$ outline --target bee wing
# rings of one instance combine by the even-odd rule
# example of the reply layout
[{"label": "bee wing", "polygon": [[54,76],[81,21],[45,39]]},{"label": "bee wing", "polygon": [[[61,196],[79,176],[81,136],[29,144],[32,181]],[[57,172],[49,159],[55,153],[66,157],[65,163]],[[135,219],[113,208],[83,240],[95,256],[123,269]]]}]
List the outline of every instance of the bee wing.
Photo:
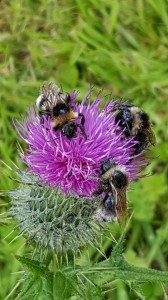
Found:
[{"label": "bee wing", "polygon": [[112,190],[114,191],[116,200],[116,206],[117,218],[119,222],[119,223],[124,224],[126,220],[127,205],[126,204],[127,201],[126,196],[126,188],[118,189],[116,189],[114,185],[111,183]]},{"label": "bee wing", "polygon": [[156,138],[151,128],[148,128],[146,131],[146,133],[148,137],[150,143],[154,146],[155,146],[156,142]]},{"label": "bee wing", "polygon": [[48,108],[52,108],[52,107],[56,106],[56,104],[62,100],[62,96],[63,94],[65,98],[65,95],[60,92],[60,88],[56,85],[53,83],[44,82],[40,89],[40,93],[45,96],[46,100],[46,101],[48,104]]},{"label": "bee wing", "polygon": [[51,95],[58,94],[60,92],[60,88],[55,84],[50,82],[51,83],[45,82],[44,82],[40,89],[40,93],[45,95],[46,97],[50,95],[51,93]]}]

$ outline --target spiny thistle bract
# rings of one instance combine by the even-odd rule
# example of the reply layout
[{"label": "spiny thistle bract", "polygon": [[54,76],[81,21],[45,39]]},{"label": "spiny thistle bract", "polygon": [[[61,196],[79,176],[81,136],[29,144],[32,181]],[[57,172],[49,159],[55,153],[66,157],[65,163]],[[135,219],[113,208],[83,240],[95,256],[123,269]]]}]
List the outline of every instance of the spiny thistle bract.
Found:
[{"label": "spiny thistle bract", "polygon": [[29,173],[21,172],[16,172],[21,182],[20,186],[15,190],[8,193],[11,199],[11,207],[9,211],[10,215],[16,220],[18,221],[18,225],[15,227],[20,229],[22,234],[26,234],[28,236],[27,241],[31,242],[35,242],[39,247],[50,248],[54,251],[62,251],[70,249],[76,251],[81,245],[91,243],[96,243],[96,227],[91,225],[93,222],[92,216],[95,210],[95,203],[86,201],[85,199],[81,199],[78,201],[72,197],[68,197],[57,188],[53,189],[49,187],[40,185],[38,178]]}]

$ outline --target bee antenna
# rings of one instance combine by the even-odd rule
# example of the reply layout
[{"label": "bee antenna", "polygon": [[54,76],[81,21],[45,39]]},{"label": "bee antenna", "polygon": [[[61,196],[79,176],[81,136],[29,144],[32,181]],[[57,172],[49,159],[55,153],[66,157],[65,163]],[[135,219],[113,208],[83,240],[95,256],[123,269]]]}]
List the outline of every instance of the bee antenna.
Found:
[{"label": "bee antenna", "polygon": [[74,191],[76,190],[70,189],[70,195],[74,196],[73,197],[78,199],[79,198],[81,197],[77,194],[78,193]]},{"label": "bee antenna", "polygon": [[83,137],[84,135],[85,140],[87,140],[87,136],[84,128],[81,124],[77,124],[77,125],[80,129],[82,133]]},{"label": "bee antenna", "polygon": [[98,181],[99,181],[99,178],[95,176],[91,175],[88,175],[88,178],[91,179]]},{"label": "bee antenna", "polygon": [[61,93],[63,93],[63,87],[61,83],[60,85]]},{"label": "bee antenna", "polygon": [[83,195],[79,195],[74,189],[70,189],[70,195],[73,197],[77,199],[79,199],[83,200],[81,199],[86,200],[90,200],[91,198],[91,196]]},{"label": "bee antenna", "polygon": [[151,173],[147,173],[142,176],[142,177],[140,175],[140,178],[146,177],[151,177],[154,173],[152,171]]},{"label": "bee antenna", "polygon": [[128,124],[126,120],[125,119],[125,123],[128,131],[131,137],[131,132]]}]

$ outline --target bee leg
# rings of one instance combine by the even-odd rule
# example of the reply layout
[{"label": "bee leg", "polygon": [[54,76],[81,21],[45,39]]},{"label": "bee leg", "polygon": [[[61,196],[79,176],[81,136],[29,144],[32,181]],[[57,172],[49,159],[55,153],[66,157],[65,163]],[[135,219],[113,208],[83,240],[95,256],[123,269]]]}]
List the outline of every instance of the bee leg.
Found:
[{"label": "bee leg", "polygon": [[45,115],[44,112],[40,111],[39,111],[39,116],[41,125],[42,124],[44,124],[44,121],[43,116]]},{"label": "bee leg", "polygon": [[83,126],[85,122],[85,118],[83,114],[81,113],[79,113],[78,116],[81,117],[81,125]]},{"label": "bee leg", "polygon": [[67,178],[70,178],[72,174],[72,170],[70,170],[67,175]]},{"label": "bee leg", "polygon": [[81,113],[79,113],[78,116],[81,117],[81,124],[77,124],[78,127],[80,127],[82,133],[85,139],[86,140],[87,140],[87,136],[85,132],[84,126],[85,120],[85,116]]},{"label": "bee leg", "polygon": [[144,144],[144,142],[137,145],[135,152],[135,155],[139,154],[144,150],[146,149],[148,143],[147,140]]},{"label": "bee leg", "polygon": [[83,135],[85,139],[86,140],[87,140],[87,136],[84,128],[82,124],[78,124],[76,125],[80,128]]},{"label": "bee leg", "polygon": [[131,136],[131,132],[128,124],[126,120],[125,121],[126,127],[129,133],[129,136]]},{"label": "bee leg", "polygon": [[98,188],[98,190],[93,193],[92,196],[96,197],[101,195],[103,192],[104,191],[100,188]]},{"label": "bee leg", "polygon": [[70,195],[76,199],[79,199],[83,200],[81,199],[86,200],[91,200],[92,199],[91,196],[80,195],[76,193],[76,191],[72,189],[70,189]]},{"label": "bee leg", "polygon": [[44,124],[44,117],[48,117],[46,118],[50,117],[50,113],[45,111],[46,112],[40,111],[39,112],[39,116],[41,125],[42,124]]},{"label": "bee leg", "polygon": [[81,197],[76,193],[76,191],[72,189],[70,189],[70,190],[70,195],[71,195],[75,198],[77,199]]}]

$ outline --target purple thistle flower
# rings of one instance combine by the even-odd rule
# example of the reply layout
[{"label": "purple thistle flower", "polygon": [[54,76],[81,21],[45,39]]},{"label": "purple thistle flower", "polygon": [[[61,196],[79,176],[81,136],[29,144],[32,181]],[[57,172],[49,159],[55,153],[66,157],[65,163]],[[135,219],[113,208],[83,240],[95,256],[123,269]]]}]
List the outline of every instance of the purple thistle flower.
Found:
[{"label": "purple thistle flower", "polygon": [[83,136],[79,128],[78,129],[77,137],[69,139],[61,134],[60,130],[54,131],[52,130],[50,119],[44,118],[44,124],[42,125],[38,116],[35,110],[29,111],[27,116],[24,120],[22,125],[16,121],[15,126],[21,137],[28,145],[26,154],[20,153],[21,159],[28,167],[28,171],[32,172],[39,176],[42,182],[52,187],[60,187],[64,192],[68,193],[71,188],[78,194],[90,196],[97,189],[99,172],[101,163],[109,158],[113,158],[114,162],[125,167],[130,182],[131,181],[137,179],[139,173],[146,163],[139,155],[133,157],[134,147],[137,143],[133,138],[125,139],[122,131],[118,131],[118,127],[115,123],[115,119],[112,113],[108,113],[108,108],[115,104],[111,101],[105,105],[103,110],[99,109],[99,105],[103,100],[99,94],[93,103],[86,104],[88,96],[91,100],[91,89],[88,95],[84,98],[81,104],[75,104],[74,102],[78,94],[74,92],[71,95],[71,103],[77,112],[83,113],[85,117],[85,129],[87,136],[87,141]]}]

